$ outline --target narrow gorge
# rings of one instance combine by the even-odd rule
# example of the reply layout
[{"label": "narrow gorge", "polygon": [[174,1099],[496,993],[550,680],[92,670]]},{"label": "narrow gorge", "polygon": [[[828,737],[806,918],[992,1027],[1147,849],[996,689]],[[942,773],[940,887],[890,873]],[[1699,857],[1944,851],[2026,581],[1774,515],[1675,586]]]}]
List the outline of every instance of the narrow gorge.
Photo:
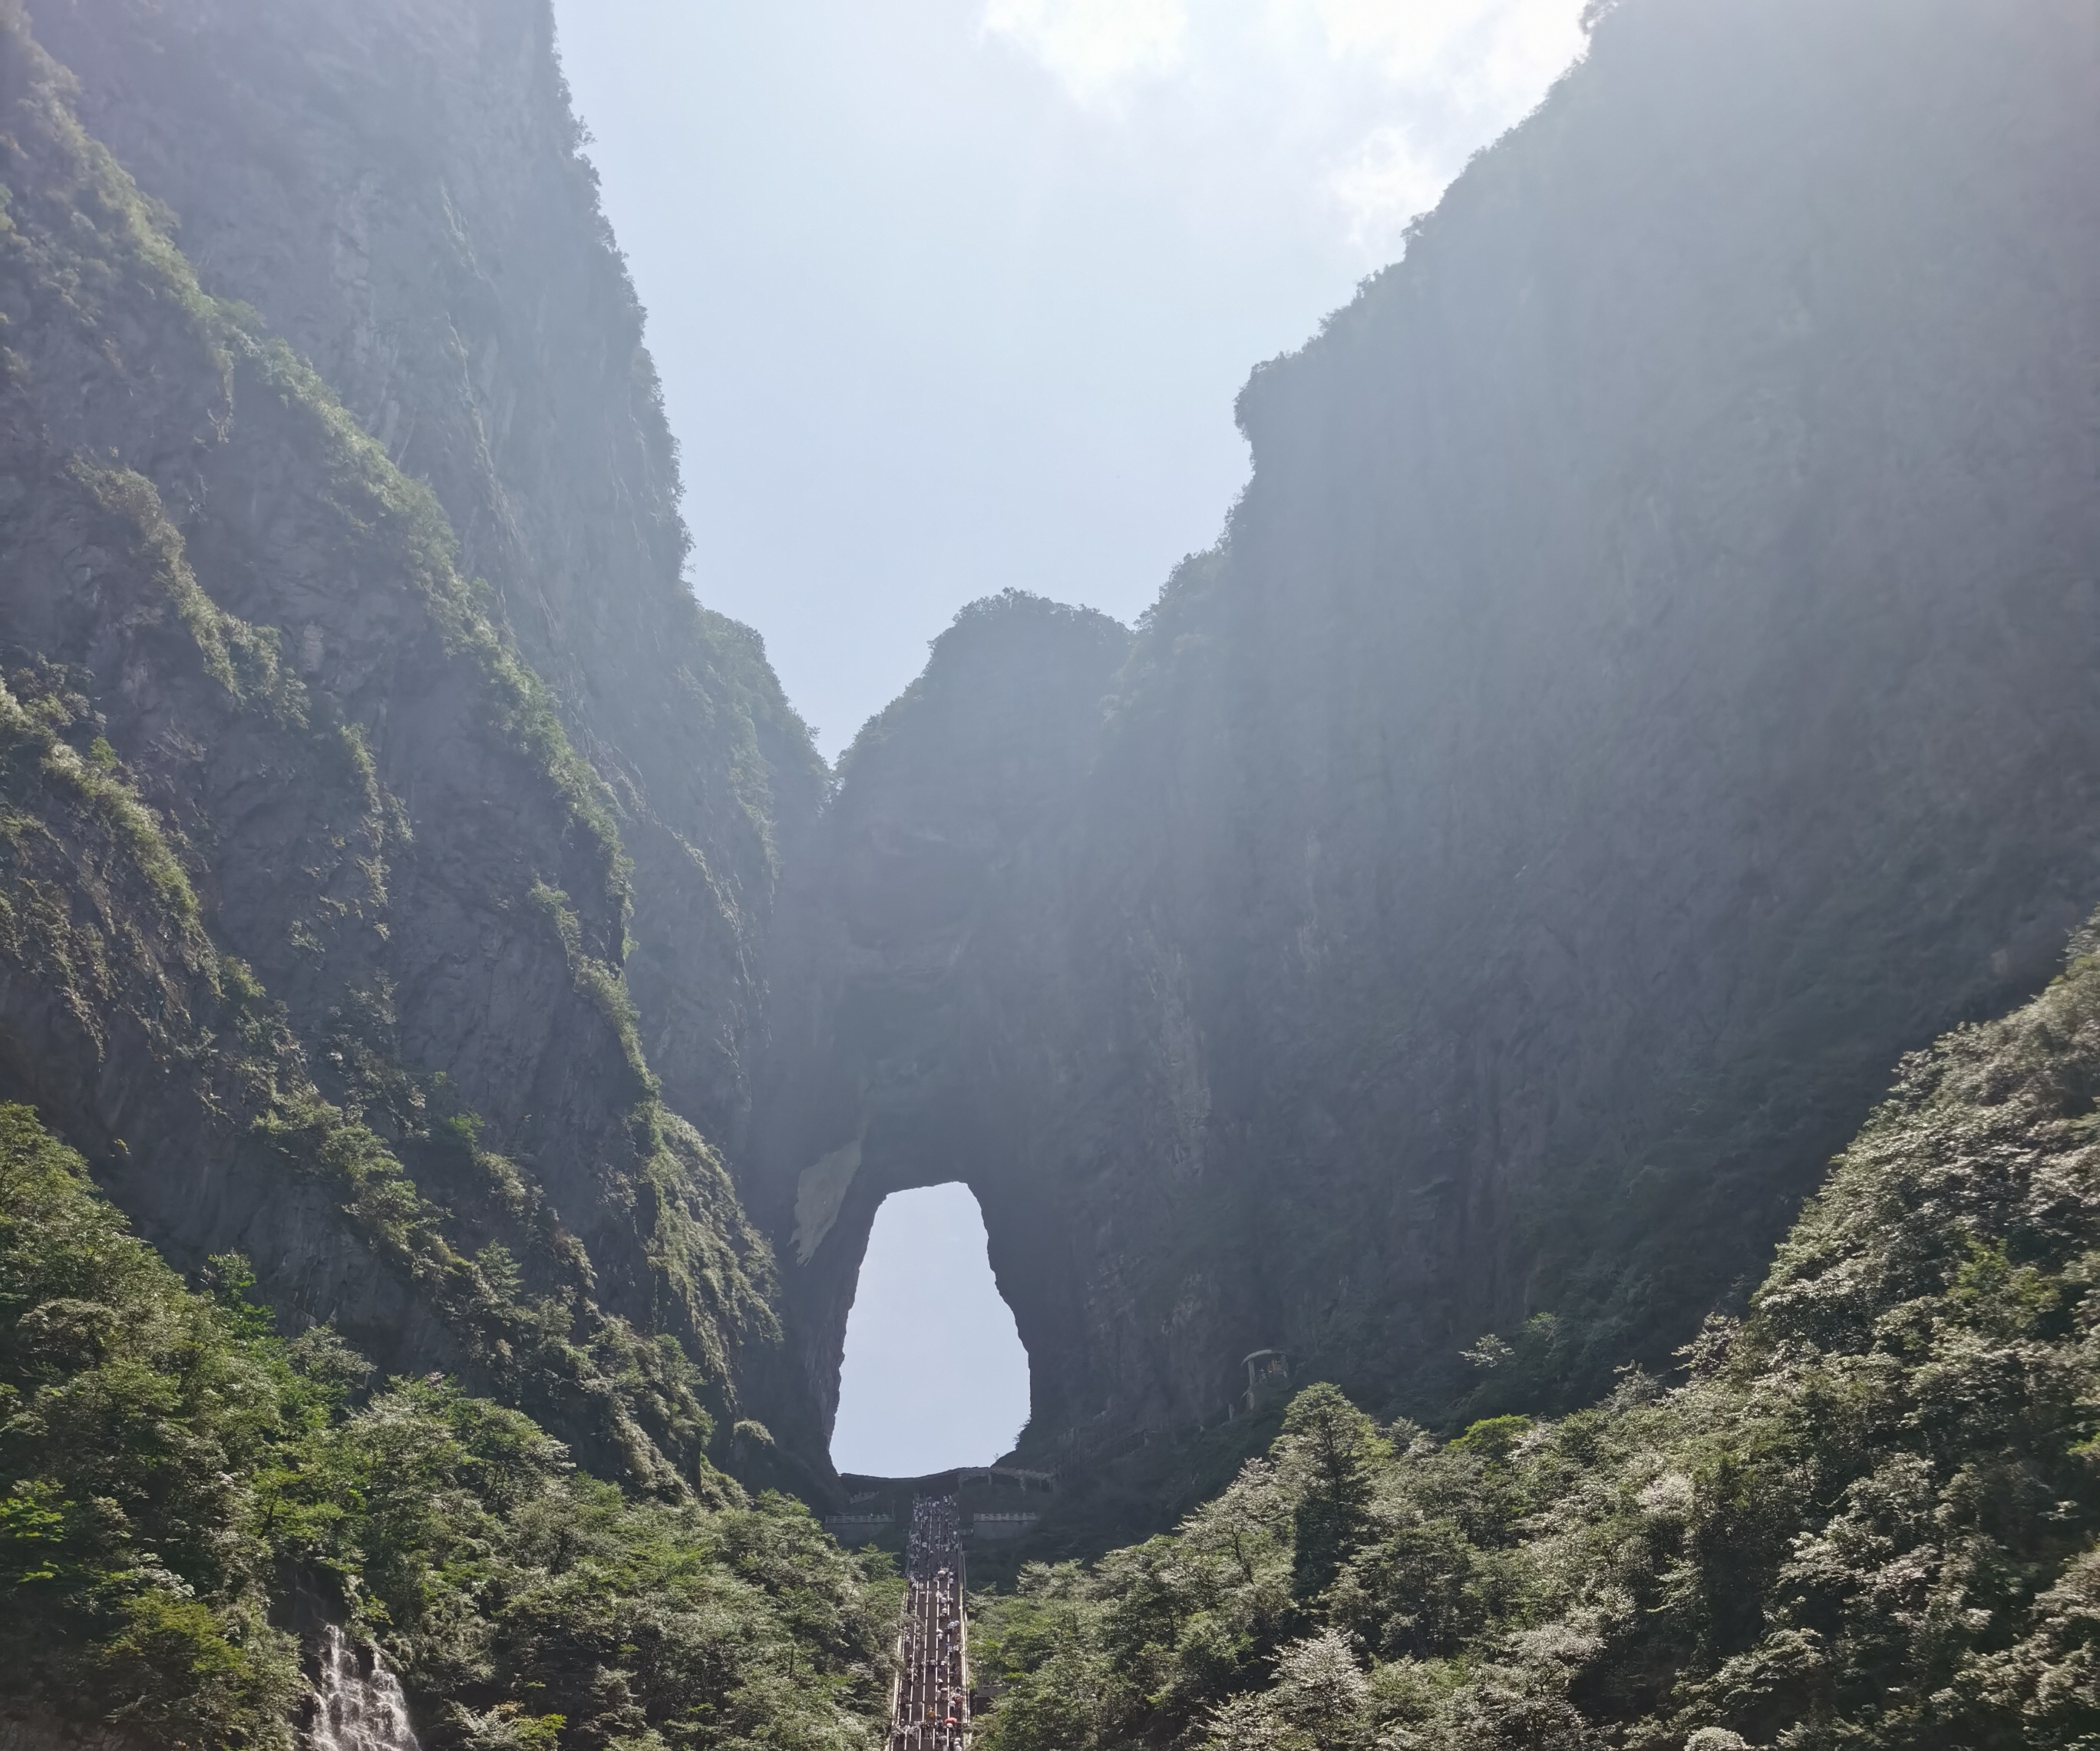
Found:
[{"label": "narrow gorge", "polygon": [[[902,1581],[822,1530],[849,1500],[829,1455],[846,1320],[877,1208],[893,1192],[960,1181],[975,1195],[1032,1375],[1017,1467],[1060,1481],[1026,1559],[1094,1560],[986,1585],[988,1748],[2059,1744],[2094,1731],[2091,1307],[2093,915],[2100,893],[2100,24],[2089,0],[1626,0],[1589,8],[1585,55],[1300,349],[1255,368],[1237,406],[1254,471],[1214,546],[1184,561],[1136,626],[985,580],[910,686],[827,765],[751,631],[706,607],[642,307],[605,218],[544,0],[0,0],[0,1727],[24,1749],[376,1744],[319,1714],[331,1675],[399,1674],[382,1737],[436,1751],[635,1751],[880,1742]],[[1957,1401],[1973,1337],[2021,1377]],[[1246,1360],[1263,1353],[1307,1393],[1255,1403]]]}]

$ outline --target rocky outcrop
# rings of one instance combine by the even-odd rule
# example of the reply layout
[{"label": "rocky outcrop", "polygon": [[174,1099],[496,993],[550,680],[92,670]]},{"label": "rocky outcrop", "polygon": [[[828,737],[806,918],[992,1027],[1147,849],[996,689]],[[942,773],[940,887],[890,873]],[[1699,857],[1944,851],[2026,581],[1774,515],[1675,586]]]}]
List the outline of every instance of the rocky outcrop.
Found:
[{"label": "rocky outcrop", "polygon": [[[1082,673],[1027,733],[1071,753],[1047,785],[1001,765],[1017,675],[1064,671],[1068,628],[1036,609],[966,616],[898,712],[848,759],[829,851],[831,937],[799,1052],[756,1203],[780,1246],[796,1343],[820,1412],[830,1404],[846,1281],[882,1189],[962,1177],[977,1191],[1035,1376],[1030,1445],[1221,1416],[1249,1352],[1272,1346],[1381,1407],[1586,1392],[1619,1361],[1665,1358],[1758,1264],[1903,1052],[2046,980],[2062,938],[2100,896],[2100,32],[2089,7],[2033,0],[1983,13],[1948,0],[1625,0],[1538,113],[1471,165],[1389,268],[1301,351],[1257,370],[1239,405],[1255,470],[1220,545],[1180,569],[1096,699]],[[1482,1392],[1458,1352],[1499,1331],[1507,1358]],[[905,727],[935,699],[976,696],[920,742]]]},{"label": "rocky outcrop", "polygon": [[1105,728],[1101,702],[1130,646],[1127,630],[1105,616],[1014,593],[968,608],[935,644],[926,672],[862,732],[842,763],[843,785],[809,857],[791,864],[779,919],[774,1052],[748,1175],[754,1218],[774,1235],[803,1347],[801,1377],[774,1417],[814,1451],[827,1445],[846,1318],[876,1211],[893,1191],[959,1180],[969,1184],[986,1215],[993,1266],[1035,1368],[1039,1412],[1057,1375],[1047,1359],[1077,1352],[1086,1320],[1067,1182],[1054,1149],[1077,1096],[1055,1056],[1089,1020],[1069,971],[1083,949],[1064,933],[1079,846],[1065,836]]}]

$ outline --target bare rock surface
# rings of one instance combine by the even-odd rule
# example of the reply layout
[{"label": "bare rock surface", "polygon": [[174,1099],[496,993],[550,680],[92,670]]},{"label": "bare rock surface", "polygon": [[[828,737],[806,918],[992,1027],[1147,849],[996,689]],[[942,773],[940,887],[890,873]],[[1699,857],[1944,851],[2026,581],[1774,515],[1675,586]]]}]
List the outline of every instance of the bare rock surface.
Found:
[{"label": "bare rock surface", "polygon": [[[1473,163],[1389,267],[1300,351],[1257,369],[1239,404],[1255,475],[1219,546],[1183,565],[1122,656],[1037,702],[1021,679],[1066,674],[1070,627],[1030,604],[988,605],[944,640],[923,681],[846,758],[825,872],[833,938],[810,999],[782,999],[783,1093],[753,1206],[784,1246],[801,1176],[852,1145],[858,1178],[807,1263],[783,1263],[796,1347],[827,1414],[851,1271],[882,1190],[951,1177],[976,1189],[1035,1373],[1034,1449],[1218,1421],[1260,1348],[1375,1405],[1427,1413],[1579,1397],[1635,1356],[1657,1363],[1745,1284],[1904,1052],[2046,981],[2066,934],[2100,895],[2100,24],[2080,5],[1625,0],[1537,114]],[[1007,764],[1018,739],[1066,762],[1048,783]],[[1489,1332],[1507,1355],[1483,1377],[1459,1356]]]},{"label": "bare rock surface", "polygon": [[1218,546],[1185,562],[1138,628],[1010,593],[970,609],[829,777],[749,633],[699,606],[684,579],[677,468],[633,292],[600,214],[540,0],[0,0],[0,1096],[29,1100],[178,1264],[239,1249],[288,1322],[332,1319],[390,1368],[456,1371],[535,1410],[593,1467],[673,1492],[708,1440],[822,1497],[843,1325],[876,1207],[890,1190],[954,1179],[975,1189],[1034,1373],[1031,1453],[1085,1452],[1219,1419],[1262,1350],[1383,1408],[1434,1414],[1580,1399],[1631,1357],[1657,1363],[1745,1284],[1903,1052],[2036,986],[2100,889],[2100,24],[2083,0],[1626,0],[1597,16],[1589,55],[1302,351],[1257,369],[1239,404],[1255,472]]}]

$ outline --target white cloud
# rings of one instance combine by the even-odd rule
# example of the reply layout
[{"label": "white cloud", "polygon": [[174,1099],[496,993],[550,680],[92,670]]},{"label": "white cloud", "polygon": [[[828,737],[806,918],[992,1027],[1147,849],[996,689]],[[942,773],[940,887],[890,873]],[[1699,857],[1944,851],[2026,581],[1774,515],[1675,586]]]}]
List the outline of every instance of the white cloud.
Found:
[{"label": "white cloud", "polygon": [[1474,15],[1485,9],[1477,1],[1394,0],[1279,0],[1279,11],[1308,11],[1321,24],[1331,52],[1339,57],[1361,56],[1401,73],[1432,62]]},{"label": "white cloud", "polygon": [[1386,114],[1333,163],[1326,188],[1343,213],[1352,242],[1374,256],[1392,252],[1410,219],[1433,205],[1467,157],[1527,112],[1581,51],[1582,37],[1577,8],[1565,0],[1279,0],[1279,4],[1309,6],[1318,15],[1331,54],[1339,62],[1359,61],[1370,67],[1384,90],[1381,106]]},{"label": "white cloud", "polygon": [[1090,103],[1139,76],[1162,74],[1175,68],[1186,49],[1189,21],[1185,0],[987,0],[982,25],[988,34],[1005,37],[1036,58],[1082,103]]},{"label": "white cloud", "polygon": [[1528,108],[1578,53],[1582,42],[1577,6],[1565,0],[1295,0],[1312,6],[1320,15],[1335,55],[1368,58],[1396,87],[1433,86],[1463,108],[1505,110],[1514,102]]},{"label": "white cloud", "polygon": [[1400,126],[1383,126],[1374,129],[1329,175],[1325,192],[1339,205],[1348,222],[1349,241],[1370,254],[1389,254],[1410,221],[1436,204],[1449,179],[1448,171],[1422,154]]},{"label": "white cloud", "polygon": [[986,0],[984,31],[1034,59],[1083,108],[1118,126],[1136,126],[1147,150],[1170,157],[1185,174],[1215,183],[1227,198],[1251,176],[1290,178],[1300,205],[1323,207],[1360,254],[1380,259],[1396,248],[1407,221],[1433,204],[1468,157],[1527,112],[1582,49],[1578,0]]}]

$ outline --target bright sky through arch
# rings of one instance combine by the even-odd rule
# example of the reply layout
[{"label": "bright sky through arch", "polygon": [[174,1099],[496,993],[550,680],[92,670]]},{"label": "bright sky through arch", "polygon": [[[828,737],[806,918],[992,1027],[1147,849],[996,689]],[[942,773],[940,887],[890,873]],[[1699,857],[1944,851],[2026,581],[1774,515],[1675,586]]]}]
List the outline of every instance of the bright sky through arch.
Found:
[{"label": "bright sky through arch", "polygon": [[1576,0],[556,0],[563,55],[611,220],[635,275],[682,458],[699,597],[763,633],[790,696],[834,753],[919,670],[927,642],[965,602],[1012,584],[1131,618],[1149,602],[1176,560],[1212,542],[1247,466],[1230,407],[1255,363],[1296,346],[1400,246],[1403,230],[1474,152],[1530,109],[1582,46]]},{"label": "bright sky through arch", "polygon": [[892,1194],[878,1211],[847,1326],[840,1405],[831,1449],[839,1471],[881,1476],[919,1476],[955,1466],[987,1464],[1008,1453],[1029,1413],[1029,1365],[1010,1311],[999,1295],[987,1257],[986,1233],[975,1197],[960,1184]]}]

